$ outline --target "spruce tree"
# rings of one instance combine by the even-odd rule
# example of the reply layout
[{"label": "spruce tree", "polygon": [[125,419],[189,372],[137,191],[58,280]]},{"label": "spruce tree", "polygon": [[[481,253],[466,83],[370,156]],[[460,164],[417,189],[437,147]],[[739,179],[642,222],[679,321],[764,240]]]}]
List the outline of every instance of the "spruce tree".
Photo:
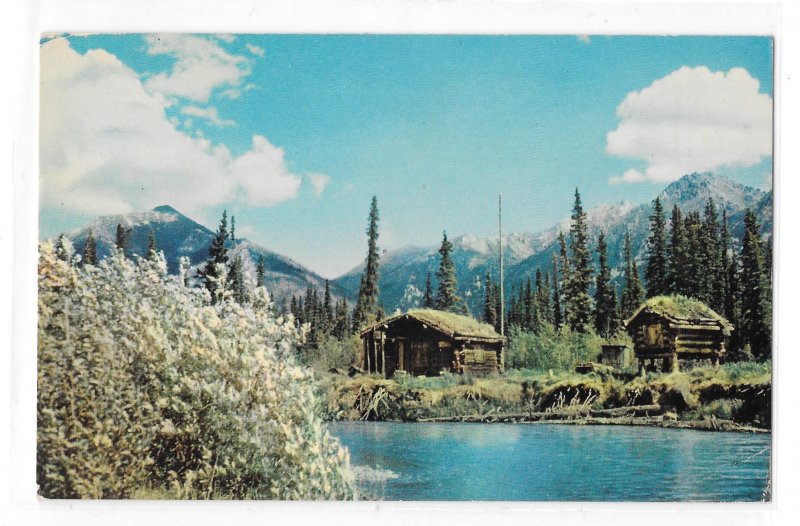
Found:
[{"label": "spruce tree", "polygon": [[721,232],[717,215],[716,207],[712,198],[709,199],[704,210],[704,218],[701,231],[703,251],[702,288],[704,295],[703,299],[715,312],[721,312],[724,306],[723,290],[724,286],[724,263],[722,259],[722,253],[720,236]]},{"label": "spruce tree", "polygon": [[83,258],[82,260],[84,265],[97,265],[97,256],[96,241],[93,234],[92,229],[89,229],[86,240],[84,249]]},{"label": "spruce tree", "polygon": [[719,245],[719,256],[718,256],[720,267],[718,275],[720,296],[720,300],[718,304],[719,309],[716,311],[722,314],[730,321],[731,319],[728,315],[731,302],[731,287],[730,274],[731,260],[733,259],[732,244],[727,213],[726,209],[723,206],[720,226]]},{"label": "spruce tree", "polygon": [[623,319],[629,318],[639,307],[644,299],[644,291],[640,279],[637,266],[633,257],[631,244],[630,233],[626,231],[624,243],[624,251],[625,267],[624,278],[625,282],[621,300],[621,315]]},{"label": "spruce tree", "polygon": [[558,326],[566,325],[569,319],[567,295],[566,289],[571,279],[570,265],[567,250],[565,238],[563,232],[559,232],[558,240],[559,248],[559,259],[560,281],[557,285],[559,292],[559,300],[561,315],[561,322]]},{"label": "spruce tree", "polygon": [[378,283],[379,275],[379,254],[377,242],[379,235],[378,229],[379,215],[376,196],[372,196],[367,230],[368,242],[368,250],[365,268],[361,279],[357,301],[353,318],[354,329],[357,330],[369,321],[377,318],[379,313],[379,287]]},{"label": "spruce tree", "polygon": [[605,337],[610,336],[614,325],[613,321],[615,316],[616,306],[616,300],[611,281],[611,277],[608,262],[608,248],[605,239],[605,234],[601,231],[598,237],[597,251],[598,257],[598,271],[595,282],[595,310],[594,323],[597,333]]},{"label": "spruce tree", "polygon": [[146,258],[151,261],[156,259],[157,254],[157,247],[155,233],[153,229],[151,228],[148,233],[148,245]]},{"label": "spruce tree", "polygon": [[335,310],[335,320],[333,330],[333,335],[338,339],[344,339],[349,333],[350,324],[348,318],[348,307],[346,299],[342,299],[337,302]]},{"label": "spruce tree", "polygon": [[233,260],[230,268],[228,277],[230,289],[236,302],[243,305],[247,302],[247,294],[245,285],[243,263],[241,257],[237,255]]},{"label": "spruce tree", "polygon": [[668,264],[667,271],[667,289],[670,294],[688,295],[684,276],[686,261],[686,250],[687,250],[683,219],[680,208],[674,204],[670,221],[671,227]]},{"label": "spruce tree", "polygon": [[324,296],[322,308],[323,332],[327,334],[331,332],[331,329],[334,322],[334,310],[329,280],[325,279],[325,285]]},{"label": "spruce tree", "polygon": [[231,216],[230,237],[231,241],[234,242],[236,241],[235,232],[235,216]]},{"label": "spruce tree", "polygon": [[552,313],[551,318],[554,326],[557,330],[563,325],[563,321],[560,297],[560,290],[558,276],[559,276],[558,259],[555,253],[553,253],[551,259],[553,275],[552,300]]},{"label": "spruce tree", "polygon": [[65,262],[69,262],[72,256],[72,252],[73,248],[72,244],[66,236],[66,235],[62,233],[58,237],[55,246],[55,250],[57,258]]},{"label": "spruce tree", "polygon": [[577,331],[583,331],[591,324],[592,308],[592,301],[589,295],[592,275],[591,256],[588,244],[588,231],[587,218],[582,206],[580,195],[576,188],[570,233],[570,278],[567,283],[566,290],[567,320],[572,330]]},{"label": "spruce tree", "polygon": [[527,276],[526,284],[524,289],[524,293],[521,293],[522,307],[522,326],[529,331],[534,331],[536,325],[538,325],[538,321],[535,317],[535,310],[533,288],[531,277]]},{"label": "spruce tree", "polygon": [[684,295],[703,301],[707,301],[708,294],[703,285],[707,283],[704,272],[705,268],[704,261],[704,240],[700,216],[698,212],[691,212],[684,218],[684,231],[686,239],[686,248],[683,272]]},{"label": "spruce tree", "polygon": [[740,256],[741,262],[741,315],[742,337],[743,343],[749,343],[754,356],[759,359],[768,359],[771,355],[771,287],[767,280],[757,218],[751,209],[747,209],[744,220],[745,226],[745,232]]},{"label": "spruce tree", "polygon": [[497,323],[497,315],[494,290],[494,284],[491,278],[490,272],[487,270],[485,278],[485,282],[484,312],[483,321],[488,324],[492,325],[494,327]]},{"label": "spruce tree", "polygon": [[[552,311],[550,300],[551,297],[549,273],[545,271],[540,288],[538,282],[536,295],[537,301],[537,307],[539,314],[540,322],[553,324]],[[542,274],[537,271],[537,277]]]},{"label": "spruce tree", "polygon": [[209,248],[209,257],[200,273],[202,279],[207,290],[211,293],[212,303],[216,303],[217,299],[217,282],[220,277],[217,271],[218,265],[227,265],[228,261],[227,250],[225,246],[225,241],[228,237],[227,222],[227,216],[226,211],[223,211],[219,226],[214,238]]},{"label": "spruce tree", "polygon": [[500,288],[499,283],[493,283],[493,294],[495,305],[496,318],[495,327],[495,331],[499,334],[501,331],[501,323],[505,314],[503,311],[504,305],[501,299]]},{"label": "spruce tree", "polygon": [[259,255],[257,262],[256,273],[256,286],[261,287],[265,286],[265,261],[263,255]]},{"label": "spruce tree", "polygon": [[659,198],[656,198],[653,204],[653,209],[649,218],[650,222],[650,230],[647,242],[647,263],[645,271],[645,278],[647,285],[647,297],[652,297],[667,294],[669,289],[667,272],[668,260],[666,234],[666,224],[663,209]]},{"label": "spruce tree", "polygon": [[128,247],[130,239],[131,233],[131,228],[124,228],[121,224],[117,224],[116,228],[115,237],[115,245],[118,250],[122,250],[127,257],[128,251]]},{"label": "spruce tree", "polygon": [[436,301],[436,309],[457,313],[464,313],[464,308],[463,301],[458,294],[458,289],[455,264],[452,260],[450,255],[453,249],[452,243],[448,239],[445,231],[439,251],[440,257],[439,268],[436,274],[438,285]]},{"label": "spruce tree", "polygon": [[424,307],[428,309],[434,309],[434,299],[431,278],[430,270],[428,270],[426,279],[424,297]]}]

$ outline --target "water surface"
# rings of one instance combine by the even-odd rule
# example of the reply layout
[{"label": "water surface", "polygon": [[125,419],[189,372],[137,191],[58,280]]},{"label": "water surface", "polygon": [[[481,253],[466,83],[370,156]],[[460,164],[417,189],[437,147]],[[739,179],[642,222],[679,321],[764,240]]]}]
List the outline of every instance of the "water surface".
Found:
[{"label": "water surface", "polygon": [[546,501],[762,501],[768,477],[771,435],[724,433],[643,427],[500,424],[335,422],[329,428],[349,448],[362,492],[368,497],[392,500],[523,500]]}]

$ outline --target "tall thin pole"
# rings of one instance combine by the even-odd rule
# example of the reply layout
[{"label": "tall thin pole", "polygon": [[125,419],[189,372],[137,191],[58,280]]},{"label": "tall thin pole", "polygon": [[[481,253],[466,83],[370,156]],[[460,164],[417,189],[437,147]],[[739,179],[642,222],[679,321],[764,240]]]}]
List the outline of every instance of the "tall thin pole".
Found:
[{"label": "tall thin pole", "polygon": [[505,316],[504,301],[504,261],[502,237],[502,194],[498,194],[498,216],[499,236],[498,240],[499,246],[500,288],[500,334],[504,336],[504,320]]}]

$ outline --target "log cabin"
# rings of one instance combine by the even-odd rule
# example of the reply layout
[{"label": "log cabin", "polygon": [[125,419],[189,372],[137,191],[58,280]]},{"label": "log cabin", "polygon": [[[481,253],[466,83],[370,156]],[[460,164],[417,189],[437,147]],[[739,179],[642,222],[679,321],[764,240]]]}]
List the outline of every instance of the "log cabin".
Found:
[{"label": "log cabin", "polygon": [[503,370],[505,338],[496,332],[492,326],[466,316],[429,309],[414,309],[379,321],[359,332],[363,343],[358,365],[368,372],[378,372],[389,378],[399,370],[415,375],[435,376],[445,371],[483,376]]},{"label": "log cabin", "polygon": [[634,343],[634,353],[638,361],[640,371],[656,369],[659,359],[661,363],[661,370],[666,372],[679,370],[679,360],[709,360],[716,366],[724,356],[726,341],[734,328],[729,322],[702,302],[681,296],[656,296],[645,301],[624,324]]}]

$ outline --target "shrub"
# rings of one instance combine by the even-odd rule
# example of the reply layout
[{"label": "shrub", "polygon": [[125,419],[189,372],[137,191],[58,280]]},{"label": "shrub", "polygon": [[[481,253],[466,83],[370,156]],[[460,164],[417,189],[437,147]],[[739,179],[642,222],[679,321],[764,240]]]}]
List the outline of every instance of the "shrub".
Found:
[{"label": "shrub", "polygon": [[292,355],[297,336],[294,326],[270,315],[269,298],[263,287],[256,290],[252,305],[246,308],[225,299],[210,307],[207,291],[183,287],[183,276],[167,277],[165,259],[129,261],[120,251],[95,266],[80,268],[58,258],[51,244],[40,246],[39,287],[37,444],[37,478],[42,496],[53,498],[123,498],[152,492],[186,498],[270,498],[291,499],[352,498],[354,490],[347,452],[327,431],[314,410],[313,380],[310,373],[297,365]]},{"label": "shrub", "polygon": [[545,324],[538,334],[523,331],[513,326],[510,332],[506,363],[508,367],[561,371],[571,370],[579,363],[590,361],[596,361],[601,350],[602,338],[592,332],[583,333],[571,331],[566,328],[557,331],[552,325]]}]

